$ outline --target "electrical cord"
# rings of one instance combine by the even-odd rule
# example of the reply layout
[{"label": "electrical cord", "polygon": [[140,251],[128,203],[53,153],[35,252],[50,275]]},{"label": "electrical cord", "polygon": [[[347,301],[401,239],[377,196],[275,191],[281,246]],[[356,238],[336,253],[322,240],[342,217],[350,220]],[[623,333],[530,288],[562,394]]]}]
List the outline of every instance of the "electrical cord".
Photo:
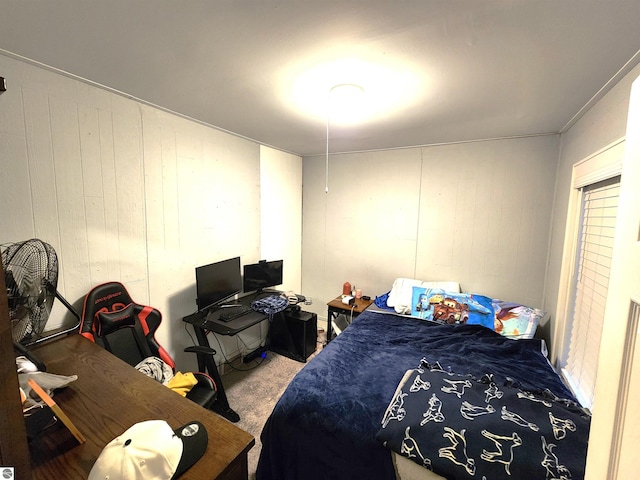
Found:
[{"label": "electrical cord", "polygon": [[[232,369],[238,371],[247,371],[255,369],[263,363],[265,359],[260,356],[259,355],[256,359],[251,361],[256,361],[260,358],[260,361],[254,365],[246,368],[239,368],[233,364],[233,360],[229,360],[226,355],[217,334],[211,331],[206,331],[206,334],[212,333],[218,345],[220,354],[222,355],[225,361],[223,363],[228,366]],[[240,362],[243,362],[242,356],[239,356]],[[246,346],[246,344],[240,339],[241,342]]]},{"label": "electrical cord", "polygon": [[198,346],[197,342],[195,341],[193,337],[189,331],[187,327],[187,323],[185,322],[183,322],[183,324],[185,331],[190,338],[193,346]]}]

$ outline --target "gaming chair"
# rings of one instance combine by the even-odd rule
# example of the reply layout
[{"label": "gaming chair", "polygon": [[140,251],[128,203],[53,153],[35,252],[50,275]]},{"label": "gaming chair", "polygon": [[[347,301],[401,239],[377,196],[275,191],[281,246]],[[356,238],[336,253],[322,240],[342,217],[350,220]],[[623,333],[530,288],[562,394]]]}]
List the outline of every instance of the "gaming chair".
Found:
[{"label": "gaming chair", "polygon": [[[118,282],[108,282],[92,288],[85,297],[80,327],[80,334],[112,353],[134,367],[143,360],[151,356],[159,358],[175,372],[175,362],[168,353],[156,340],[154,336],[162,320],[162,315],[157,309],[135,303],[122,283]],[[198,383],[187,393],[186,397],[207,409],[216,401],[217,389],[214,380],[206,374],[193,372]],[[215,349],[192,346],[184,350],[188,352],[215,355]]]}]

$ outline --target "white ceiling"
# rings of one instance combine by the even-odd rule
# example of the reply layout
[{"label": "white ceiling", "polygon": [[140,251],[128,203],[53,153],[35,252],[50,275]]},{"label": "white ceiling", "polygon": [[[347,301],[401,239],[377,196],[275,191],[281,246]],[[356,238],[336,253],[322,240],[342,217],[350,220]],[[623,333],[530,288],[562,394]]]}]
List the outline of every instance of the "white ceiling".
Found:
[{"label": "white ceiling", "polygon": [[[596,99],[606,92],[605,86],[635,65],[640,47],[640,0],[369,0],[353,1],[315,0],[0,0],[0,49],[40,62],[203,122],[271,146],[301,155],[324,153],[326,146],[326,114],[300,111],[292,96],[299,77],[315,80],[314,98],[323,99],[332,85],[359,82],[367,92],[368,82],[382,76],[378,72],[360,73],[350,71],[339,62],[350,59],[395,72],[403,80],[407,75],[414,88],[394,79],[394,93],[410,93],[409,101],[354,126],[330,128],[330,151],[355,151],[557,132],[568,126]],[[319,66],[337,63],[341,69],[321,78]]]}]

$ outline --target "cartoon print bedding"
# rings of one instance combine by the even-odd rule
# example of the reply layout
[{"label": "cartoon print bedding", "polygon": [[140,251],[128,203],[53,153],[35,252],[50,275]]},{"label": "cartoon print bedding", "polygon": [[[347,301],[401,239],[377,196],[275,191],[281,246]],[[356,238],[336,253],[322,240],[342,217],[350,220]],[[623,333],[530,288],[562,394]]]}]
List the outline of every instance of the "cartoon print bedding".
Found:
[{"label": "cartoon print bedding", "polygon": [[[383,441],[422,456],[420,464],[428,459],[435,471],[440,463],[457,472],[452,478],[481,478],[485,463],[500,475],[488,474],[486,478],[532,478],[518,475],[524,451],[536,452],[538,467],[554,469],[554,465],[570,468],[573,479],[581,477],[565,451],[570,450],[579,464],[585,460],[581,439],[587,439],[588,430],[577,413],[560,409],[564,403],[554,398],[575,400],[547,360],[541,340],[533,339],[512,340],[479,325],[440,325],[413,317],[366,311],[310,361],[294,378],[275,406],[261,433],[262,446],[256,480],[371,479],[396,480],[391,449],[383,446]],[[392,405],[398,398],[396,390],[408,370],[417,372],[420,367],[431,376],[419,378],[427,383],[416,382],[417,392],[425,395],[418,410],[414,411],[408,395],[397,409]],[[395,409],[398,418],[402,407],[418,424],[429,419],[421,428],[439,428],[437,446],[424,446],[416,428],[411,426],[405,441],[406,428],[389,412]],[[536,402],[516,397],[521,390],[554,403],[546,415],[529,416],[529,412],[516,409],[512,402]],[[557,440],[553,433],[542,433],[545,418],[550,423],[549,411],[558,421],[558,432],[564,431],[564,438]],[[400,432],[391,439],[377,438],[384,419],[388,429],[398,427]],[[443,371],[432,371],[419,364],[423,357],[437,363]],[[472,447],[467,440],[472,432],[483,442]],[[490,374],[493,383],[483,383],[484,374]],[[508,425],[512,430],[494,428],[501,424]],[[450,424],[454,409],[459,419]],[[568,418],[575,423],[576,432],[570,423],[563,424]],[[466,441],[468,460],[462,454]],[[414,385],[415,378],[399,389]],[[547,455],[545,462],[538,457],[544,451]],[[469,476],[467,469],[475,469],[475,475]]]}]

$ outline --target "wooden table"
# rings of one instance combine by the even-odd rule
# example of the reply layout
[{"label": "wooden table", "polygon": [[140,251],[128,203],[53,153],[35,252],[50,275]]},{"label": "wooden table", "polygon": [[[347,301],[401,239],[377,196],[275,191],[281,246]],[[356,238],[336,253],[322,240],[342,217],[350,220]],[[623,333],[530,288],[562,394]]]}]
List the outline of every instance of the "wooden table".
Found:
[{"label": "wooden table", "polygon": [[183,397],[141,373],[116,357],[83,337],[75,334],[37,347],[33,351],[45,364],[49,373],[65,375],[77,375],[78,379],[65,388],[55,392],[54,399],[87,440],[80,445],[61,422],[41,433],[30,445],[33,479],[86,479],[95,461],[106,444],[137,422],[154,419],[165,420],[173,429],[197,419],[206,427],[209,440],[207,450],[201,459],[184,474],[181,479],[198,479],[244,480],[248,478],[247,453],[255,443],[254,437],[212,412]]},{"label": "wooden table", "polygon": [[349,305],[342,303],[342,296],[339,296],[327,303],[328,308],[327,325],[328,323],[326,339],[328,344],[331,340],[333,335],[333,322],[337,319],[338,315],[343,314],[351,319],[356,317],[369,307],[374,302],[371,299],[367,300],[360,298],[356,298],[353,305]]}]

